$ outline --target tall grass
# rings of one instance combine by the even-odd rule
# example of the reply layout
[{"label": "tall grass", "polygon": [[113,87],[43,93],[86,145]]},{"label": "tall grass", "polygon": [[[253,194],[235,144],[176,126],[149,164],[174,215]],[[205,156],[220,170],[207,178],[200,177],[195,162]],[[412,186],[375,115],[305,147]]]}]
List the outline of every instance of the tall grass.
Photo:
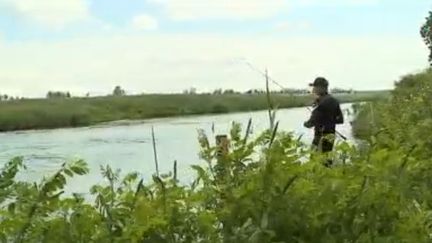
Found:
[{"label": "tall grass", "polygon": [[[20,130],[86,126],[104,122],[128,119],[132,120],[141,119],[203,114],[227,113],[231,112],[263,110],[267,109],[268,103],[266,94],[244,95],[232,94],[234,95],[151,95],[116,97],[82,98],[62,99],[53,99],[49,100],[43,99],[13,101],[0,103],[0,131],[9,131]],[[273,102],[279,108],[285,108],[305,106],[310,104],[311,100],[309,96],[278,95],[272,95]],[[385,96],[386,92],[362,92],[352,95],[338,95],[342,102],[350,102],[372,100]]]}]

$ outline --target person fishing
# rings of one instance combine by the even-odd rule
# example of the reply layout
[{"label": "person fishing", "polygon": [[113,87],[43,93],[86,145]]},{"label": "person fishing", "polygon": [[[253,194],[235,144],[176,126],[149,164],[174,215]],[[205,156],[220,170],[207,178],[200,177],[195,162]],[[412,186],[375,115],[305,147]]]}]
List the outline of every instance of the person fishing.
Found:
[{"label": "person fishing", "polygon": [[[309,119],[303,124],[307,128],[314,128],[314,138],[312,142],[312,145],[315,150],[322,153],[327,154],[333,150],[336,133],[336,125],[344,123],[344,117],[340,107],[340,101],[328,93],[329,83],[324,77],[318,77],[309,86],[313,87],[312,92],[314,99],[314,109]],[[332,159],[327,159],[324,164],[327,167],[331,167],[333,163]]]}]

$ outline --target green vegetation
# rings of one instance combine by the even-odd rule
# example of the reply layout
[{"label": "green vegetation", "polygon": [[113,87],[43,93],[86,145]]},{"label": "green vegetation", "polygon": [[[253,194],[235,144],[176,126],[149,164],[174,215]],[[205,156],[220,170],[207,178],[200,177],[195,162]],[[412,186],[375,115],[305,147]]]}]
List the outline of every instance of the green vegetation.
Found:
[{"label": "green vegetation", "polygon": [[[431,140],[432,134],[432,109],[428,99],[432,93],[432,69],[422,73],[403,77],[386,101],[354,106],[358,116],[355,126],[365,121],[362,127],[365,146],[358,147],[340,141],[331,155],[336,163],[331,169],[323,167],[324,156],[314,152],[291,133],[278,131],[277,118],[270,108],[271,128],[256,137],[251,137],[249,128],[244,132],[239,124],[234,124],[229,135],[230,145],[228,154],[221,154],[219,147],[211,144],[203,131],[199,133],[202,163],[192,166],[196,173],[195,181],[188,185],[178,182],[176,164],[168,174],[141,179],[137,172],[120,179],[119,172],[107,167],[101,168],[107,184],[94,185],[90,191],[93,199],[85,200],[83,194],[62,195],[68,178],[89,173],[86,164],[82,161],[66,164],[54,175],[37,183],[22,182],[15,179],[17,173],[25,168],[21,159],[17,158],[6,165],[0,173],[0,240],[6,242],[241,242],[432,242],[432,180],[430,176],[432,172]],[[143,97],[120,97],[112,100],[120,103],[124,99],[143,99]],[[177,96],[181,99],[203,99],[203,96]],[[261,99],[265,101],[266,97],[254,96],[254,100]],[[85,100],[71,100],[71,102],[89,102]]]},{"label": "green vegetation", "polygon": [[[321,163],[324,159],[322,155],[313,153],[292,134],[269,129],[258,137],[250,138],[248,128],[244,133],[239,125],[234,123],[230,135],[231,144],[229,153],[220,155],[218,147],[212,146],[204,133],[199,132],[199,140],[202,147],[201,157],[207,166],[195,165],[196,179],[189,186],[178,182],[176,165],[171,173],[142,180],[135,172],[120,180],[119,174],[108,167],[101,169],[107,183],[91,187],[94,203],[87,203],[82,195],[62,196],[63,190],[69,177],[87,173],[86,163],[80,161],[65,165],[51,177],[34,184],[15,181],[15,176],[23,167],[22,160],[18,158],[6,165],[0,176],[0,239],[4,242],[231,242],[254,242],[258,243],[277,242],[430,242],[432,238],[432,201],[431,156],[425,156],[431,149],[424,136],[415,141],[390,140],[385,136],[374,136],[362,151],[344,142],[338,144],[333,156],[337,164],[331,169],[325,168]],[[410,130],[421,129],[410,123]],[[416,109],[424,107],[419,103]]]},{"label": "green vegetation", "polygon": [[139,178],[138,173],[132,173],[123,178],[109,167],[100,168],[107,184],[94,185],[90,190],[93,200],[84,200],[85,194],[62,195],[68,178],[89,173],[86,164],[82,161],[63,165],[58,172],[38,183],[21,182],[15,179],[17,173],[25,168],[21,158],[16,158],[6,165],[0,173],[0,240],[4,242],[218,242],[393,242],[432,242],[432,178],[432,158],[430,150],[432,143],[432,110],[427,99],[432,94],[432,70],[420,74],[405,76],[397,85],[388,100],[371,105],[354,106],[358,114],[374,114],[367,116],[364,136],[366,146],[358,147],[340,141],[331,155],[336,163],[331,169],[324,167],[325,156],[314,152],[291,133],[278,131],[277,118],[270,108],[270,128],[256,137],[251,137],[249,126],[244,132],[240,124],[233,124],[229,137],[230,145],[228,154],[220,154],[221,148],[211,144],[203,131],[198,132],[203,163],[192,166],[196,173],[195,180],[189,185],[178,182],[176,163],[171,172],[151,178]]},{"label": "green vegetation", "polygon": [[431,134],[428,131],[432,131],[432,108],[430,101],[430,97],[432,97],[432,68],[420,73],[408,75],[404,77],[396,84],[396,88],[391,93],[388,100],[375,101],[362,106],[357,106],[356,109],[357,114],[356,119],[353,123],[353,131],[356,136],[363,139],[369,138],[373,135],[378,134],[382,137],[387,135],[389,139],[402,143],[428,141]]},{"label": "green vegetation", "polygon": [[71,98],[71,96],[70,92],[54,91],[49,91],[46,96],[47,99],[58,99]]},{"label": "green vegetation", "polygon": [[[430,150],[432,146],[432,109],[428,99],[432,93],[432,69],[421,73],[404,77],[385,101],[355,106],[358,117],[355,126],[365,121],[362,127],[365,146],[358,147],[340,141],[331,155],[336,163],[331,169],[322,166],[325,156],[312,151],[291,133],[278,131],[277,118],[271,107],[269,111],[270,128],[256,137],[251,137],[249,128],[244,132],[239,124],[234,124],[229,135],[230,145],[228,154],[220,154],[220,148],[210,143],[206,135],[201,131],[199,135],[202,163],[192,166],[196,173],[195,181],[188,185],[178,182],[176,164],[170,173],[150,178],[140,178],[137,172],[120,179],[119,172],[107,167],[101,169],[107,183],[91,187],[92,200],[85,200],[83,194],[62,195],[69,177],[82,175],[88,172],[86,164],[82,161],[66,164],[54,175],[37,183],[20,182],[15,179],[17,173],[25,168],[21,159],[17,158],[6,165],[0,173],[0,240],[4,242],[231,242],[397,242],[432,242],[432,178],[432,158]],[[117,102],[143,99],[143,97],[118,97],[109,99]],[[181,99],[202,99],[206,96],[177,96]],[[253,96],[253,100],[262,99],[265,104],[267,96]],[[280,104],[279,99],[288,97],[277,96],[271,98]],[[89,102],[83,99],[69,102]],[[227,96],[220,96],[221,101],[226,100]],[[210,95],[207,99],[216,99]],[[229,96],[241,98],[246,96]]]},{"label": "green vegetation", "polygon": [[425,43],[428,47],[430,51],[429,56],[429,61],[431,64],[432,66],[432,11],[430,11],[428,17],[427,17],[425,22],[422,26],[420,32],[420,33]]},{"label": "green vegetation", "polygon": [[[209,95],[157,95],[123,96],[123,92],[120,88],[116,88],[117,92],[115,96],[92,98],[20,100],[0,102],[0,131],[9,131],[31,129],[42,129],[68,127],[86,126],[104,122],[129,119],[141,119],[202,114],[262,110],[267,108],[266,94],[253,94],[249,95],[243,94]],[[279,94],[271,96],[279,108],[284,108],[304,106],[312,104],[309,96],[295,96]],[[386,96],[387,91],[379,91],[375,92],[358,92],[354,94],[346,94],[336,95],[344,102],[364,101],[378,99]]]}]

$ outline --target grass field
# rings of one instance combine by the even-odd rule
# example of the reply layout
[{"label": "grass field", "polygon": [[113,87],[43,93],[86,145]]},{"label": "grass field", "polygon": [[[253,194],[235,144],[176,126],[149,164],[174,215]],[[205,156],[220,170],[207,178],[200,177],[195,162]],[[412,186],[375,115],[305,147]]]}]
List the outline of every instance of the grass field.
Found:
[{"label": "grass field", "polygon": [[[224,113],[244,111],[251,111],[267,109],[267,100],[265,94],[254,94],[250,95],[244,94],[220,95],[170,95],[147,95],[114,97],[114,96],[87,98],[55,99],[32,99],[0,102],[0,131],[10,131],[36,129],[43,129],[87,126],[105,122],[121,120],[131,120],[189,115]],[[310,105],[312,100],[310,96],[297,96],[274,94],[272,98],[275,104],[280,108],[300,107]],[[359,92],[355,94],[336,95],[342,103],[375,100],[388,96],[388,91],[374,91],[372,92]]]}]

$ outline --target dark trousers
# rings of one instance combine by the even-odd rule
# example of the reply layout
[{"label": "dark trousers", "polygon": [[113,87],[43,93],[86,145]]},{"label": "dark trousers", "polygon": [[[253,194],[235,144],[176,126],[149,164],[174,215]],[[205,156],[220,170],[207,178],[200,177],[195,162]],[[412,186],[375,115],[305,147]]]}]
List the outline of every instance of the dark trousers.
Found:
[{"label": "dark trousers", "polygon": [[[328,153],[332,152],[334,145],[335,138],[335,134],[333,133],[326,133],[322,135],[320,134],[316,134],[314,138],[312,143],[314,147],[318,152],[327,154]],[[324,163],[325,167],[330,167],[333,163],[332,159],[327,159]]]}]

